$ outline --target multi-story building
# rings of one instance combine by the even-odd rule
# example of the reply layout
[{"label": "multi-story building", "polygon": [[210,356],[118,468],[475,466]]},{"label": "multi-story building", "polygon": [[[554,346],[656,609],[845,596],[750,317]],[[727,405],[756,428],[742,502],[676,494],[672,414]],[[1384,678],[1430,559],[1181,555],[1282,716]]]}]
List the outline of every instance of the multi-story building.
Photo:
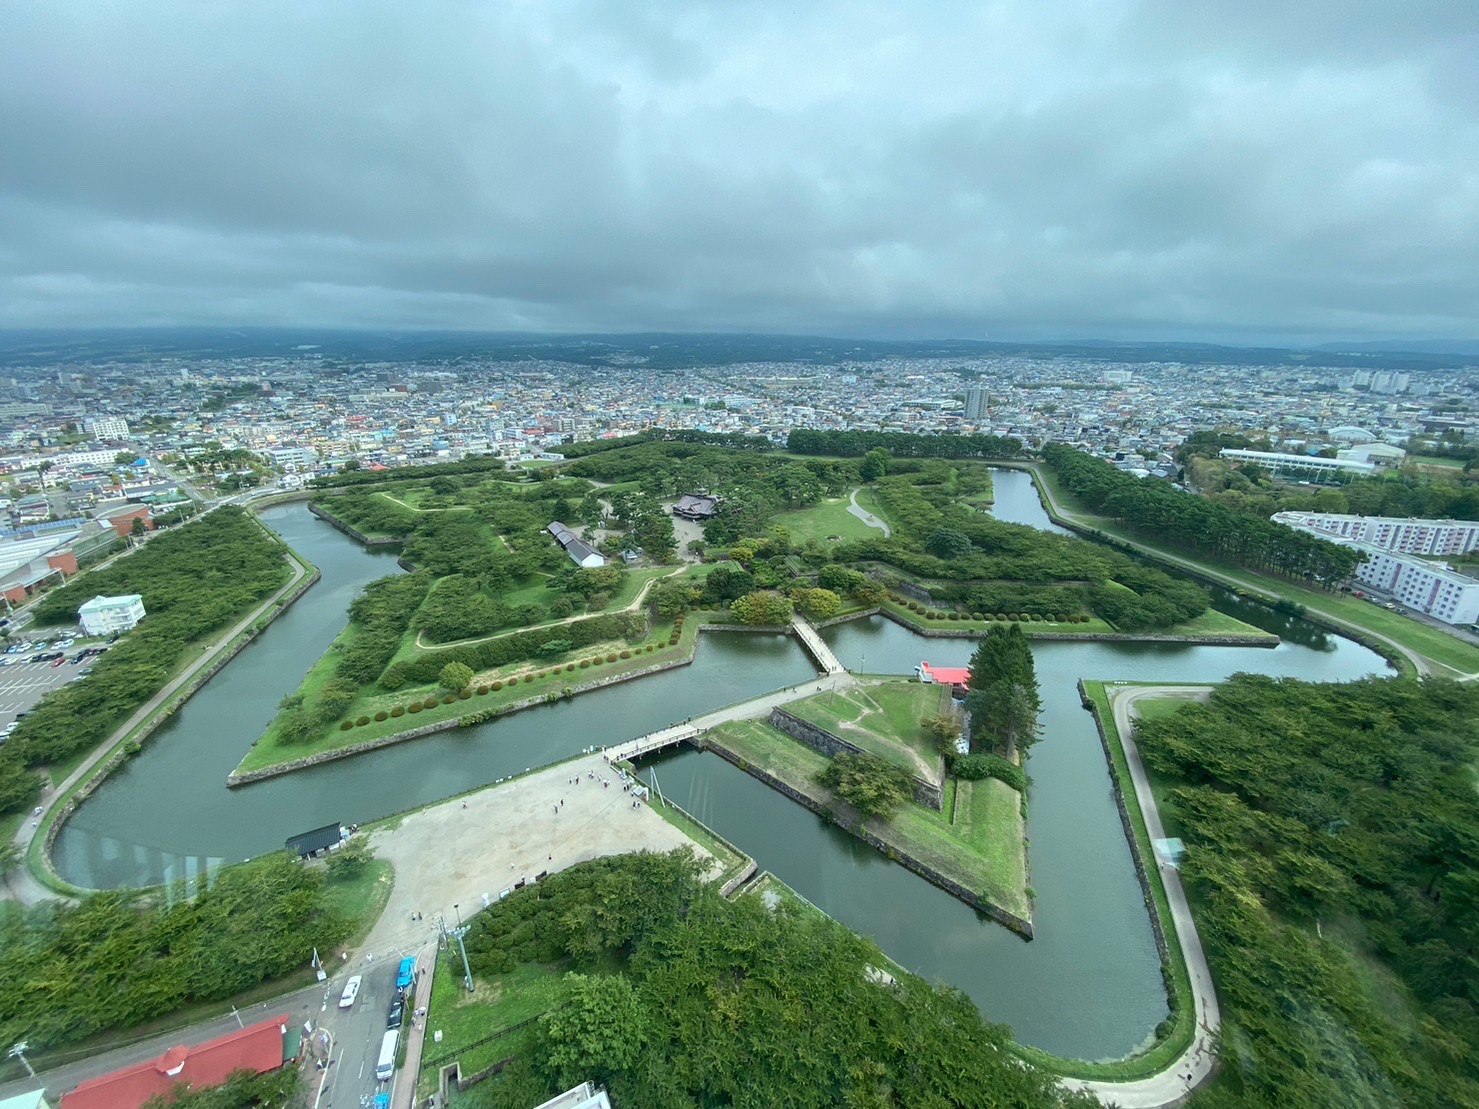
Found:
[{"label": "multi-story building", "polygon": [[99,416],[89,418],[84,421],[84,429],[96,439],[110,440],[115,439],[126,439],[130,433],[126,420],[120,417],[112,416]]},{"label": "multi-story building", "polygon": [[[1431,547],[1438,541],[1457,543],[1464,541],[1463,524],[1456,533],[1435,528],[1402,530],[1392,525],[1449,525],[1453,521],[1416,521],[1284,512],[1272,517],[1277,522],[1361,551],[1367,556],[1354,570],[1355,581],[1388,595],[1405,606],[1450,624],[1463,625],[1479,622],[1479,581],[1457,572],[1445,565],[1425,559],[1410,549],[1417,541]],[[1338,524],[1322,528],[1303,519],[1322,515]],[[1355,537],[1369,529],[1372,535],[1388,545],[1384,547]]]},{"label": "multi-story building", "polygon": [[1352,544],[1366,551],[1367,559],[1357,567],[1355,576],[1358,581],[1390,594],[1394,599],[1411,608],[1450,624],[1472,624],[1479,620],[1479,581],[1417,557],[1383,551],[1366,544]]},{"label": "multi-story building", "polygon": [[1232,448],[1223,448],[1220,452],[1220,457],[1227,461],[1256,463],[1276,474],[1291,476],[1306,480],[1317,480],[1339,474],[1370,475],[1378,469],[1373,463],[1313,456]]},{"label": "multi-story building", "polygon": [[966,390],[965,396],[964,419],[970,422],[979,423],[987,418],[988,400],[988,393],[985,388],[973,387]]},{"label": "multi-story building", "polygon": [[79,610],[79,621],[85,634],[92,636],[110,635],[119,632],[129,630],[136,626],[145,614],[141,595],[131,594],[113,597],[97,596],[82,605]]},{"label": "multi-story building", "polygon": [[1448,556],[1466,554],[1479,548],[1479,522],[1429,519],[1382,517],[1288,511],[1275,514],[1272,519],[1276,522],[1370,545],[1384,551],[1420,555]]}]

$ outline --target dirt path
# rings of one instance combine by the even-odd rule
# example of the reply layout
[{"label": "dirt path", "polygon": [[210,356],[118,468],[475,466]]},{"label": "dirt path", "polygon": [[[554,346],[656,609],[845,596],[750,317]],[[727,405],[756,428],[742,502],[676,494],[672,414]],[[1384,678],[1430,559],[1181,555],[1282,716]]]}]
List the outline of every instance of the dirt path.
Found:
[{"label": "dirt path", "polygon": [[[1220,1010],[1206,957],[1177,869],[1161,862],[1158,868],[1170,908],[1173,927],[1187,966],[1192,988],[1192,1009],[1197,1025],[1191,1045],[1175,1062],[1155,1077],[1131,1082],[1103,1082],[1063,1080],[1066,1087],[1092,1092],[1104,1102],[1126,1109],[1146,1109],[1177,1104],[1212,1074],[1216,1064],[1216,1043],[1220,1030]],[[1164,831],[1133,735],[1139,700],[1168,698],[1205,701],[1213,687],[1164,686],[1106,687],[1148,836],[1153,841],[1164,837]],[[1146,859],[1147,866],[1158,864],[1156,858]]]},{"label": "dirt path", "polygon": [[512,629],[485,636],[436,644],[428,644],[423,641],[424,632],[418,632],[415,642],[416,647],[421,650],[440,650],[483,643],[519,634],[525,631],[543,629],[569,624],[595,616],[634,611],[640,608],[651,588],[658,582],[683,572],[686,567],[678,567],[668,573],[645,582],[634,599],[620,608],[607,610],[600,613],[582,613],[540,624]]}]

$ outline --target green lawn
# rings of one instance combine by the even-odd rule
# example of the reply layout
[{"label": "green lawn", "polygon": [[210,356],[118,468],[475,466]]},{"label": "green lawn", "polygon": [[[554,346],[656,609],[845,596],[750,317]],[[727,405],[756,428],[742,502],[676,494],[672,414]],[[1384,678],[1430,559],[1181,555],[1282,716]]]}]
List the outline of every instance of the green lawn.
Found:
[{"label": "green lawn", "polygon": [[786,705],[786,710],[855,744],[864,750],[894,762],[927,779],[937,780],[940,774],[939,755],[934,741],[921,726],[923,719],[949,709],[949,692],[942,687],[914,682],[896,681],[856,687],[842,692],[827,691]]},{"label": "green lawn", "polygon": [[[944,815],[914,804],[907,804],[885,821],[871,820],[868,827],[877,835],[1009,912],[1030,919],[1032,907],[1026,891],[1026,852],[1019,796],[1008,788],[1009,797],[990,787],[955,807],[958,824],[953,827]],[[725,724],[711,731],[710,736],[751,765],[777,777],[804,794],[824,804],[831,802],[831,793],[815,781],[829,762],[824,756],[760,722],[742,721]]]},{"label": "green lawn", "polygon": [[325,891],[327,903],[354,921],[354,928],[345,946],[357,946],[367,935],[387,903],[394,884],[394,870],[390,862],[373,858],[361,872],[349,878],[329,878]]},{"label": "green lawn", "polygon": [[[436,1090],[440,1067],[458,1059],[463,1074],[472,1074],[523,1050],[531,1040],[534,1027],[528,1027],[478,1046],[466,1046],[543,1014],[555,1001],[565,967],[561,964],[522,964],[505,974],[474,979],[475,990],[470,994],[465,990],[460,955],[454,950],[439,955],[426,1020],[432,1034],[424,1041],[421,1070],[417,1087],[417,1103]],[[443,1041],[436,1044],[434,1036],[439,1030]]]},{"label": "green lawn", "polygon": [[833,539],[844,541],[880,537],[881,530],[869,526],[850,512],[847,497],[826,499],[811,508],[781,513],[772,518],[772,524],[786,528],[793,543],[803,543],[809,540],[827,541]]}]

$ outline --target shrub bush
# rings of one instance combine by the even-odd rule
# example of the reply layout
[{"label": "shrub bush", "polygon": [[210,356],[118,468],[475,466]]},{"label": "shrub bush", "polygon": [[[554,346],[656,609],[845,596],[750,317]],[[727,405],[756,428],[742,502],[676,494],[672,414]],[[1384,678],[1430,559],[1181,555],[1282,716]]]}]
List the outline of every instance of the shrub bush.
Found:
[{"label": "shrub bush", "polygon": [[470,699],[473,694],[470,689],[465,688],[457,693],[457,698],[463,700]]},{"label": "shrub bush", "polygon": [[416,714],[422,712],[424,707],[422,703],[418,701],[408,705],[406,711],[411,714]]},{"label": "shrub bush", "polygon": [[406,710],[403,706],[397,705],[390,710],[390,716],[393,718],[399,718],[405,715]]},{"label": "shrub bush", "polygon": [[630,659],[632,656],[632,650],[623,650],[619,652],[619,658],[624,659]]},{"label": "shrub bush", "polygon": [[614,652],[607,654],[605,661],[608,663],[613,663],[618,661],[619,655]]},{"label": "shrub bush", "polygon": [[974,621],[980,622],[986,619],[983,613],[976,612],[970,613],[970,618]]},{"label": "shrub bush", "polygon": [[339,727],[341,731],[353,730],[354,724],[351,720],[345,719],[340,723]]},{"label": "shrub bush", "polygon": [[490,687],[493,691],[498,691],[502,689],[504,684],[501,680],[495,680]]},{"label": "shrub bush", "polygon": [[1016,622],[1021,620],[1020,614],[1016,613],[1009,613],[1007,618],[1010,621]]},{"label": "shrub bush", "polygon": [[591,663],[589,659],[581,659],[578,664],[580,668],[584,669],[589,667]]},{"label": "shrub bush", "polygon": [[371,721],[369,715],[362,715],[356,719],[355,723],[357,727],[363,727],[368,725]]},{"label": "shrub bush", "polygon": [[997,621],[1005,621],[1007,618],[1004,613],[995,613],[992,618]]},{"label": "shrub bush", "polygon": [[655,648],[655,644],[647,644],[645,648],[645,652],[649,653],[653,652]]},{"label": "shrub bush", "polygon": [[959,621],[965,618],[963,614],[958,612],[950,612],[947,618],[953,621]]},{"label": "shrub bush", "polygon": [[375,713],[373,718],[377,722],[385,722],[388,718],[388,714],[385,710],[380,710]]},{"label": "shrub bush", "polygon": [[604,664],[604,660],[603,657],[598,655],[591,658],[590,662],[592,666],[599,666]]},{"label": "shrub bush", "polygon": [[477,686],[477,695],[487,695],[489,691],[489,687],[485,684]]},{"label": "shrub bush", "polygon": [[442,696],[441,701],[442,704],[453,704],[457,698],[455,694],[448,693]]},{"label": "shrub bush", "polygon": [[532,683],[536,676],[532,673],[528,673],[523,676],[523,682],[527,684],[528,683]]}]

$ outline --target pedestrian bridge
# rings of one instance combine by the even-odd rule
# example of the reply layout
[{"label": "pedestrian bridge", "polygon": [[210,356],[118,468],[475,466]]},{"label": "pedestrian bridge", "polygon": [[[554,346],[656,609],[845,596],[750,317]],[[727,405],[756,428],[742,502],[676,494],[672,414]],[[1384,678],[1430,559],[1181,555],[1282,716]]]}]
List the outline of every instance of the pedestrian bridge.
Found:
[{"label": "pedestrian bridge", "polygon": [[794,615],[791,622],[792,627],[802,644],[827,675],[843,673],[845,669],[815,628],[801,616]]}]

